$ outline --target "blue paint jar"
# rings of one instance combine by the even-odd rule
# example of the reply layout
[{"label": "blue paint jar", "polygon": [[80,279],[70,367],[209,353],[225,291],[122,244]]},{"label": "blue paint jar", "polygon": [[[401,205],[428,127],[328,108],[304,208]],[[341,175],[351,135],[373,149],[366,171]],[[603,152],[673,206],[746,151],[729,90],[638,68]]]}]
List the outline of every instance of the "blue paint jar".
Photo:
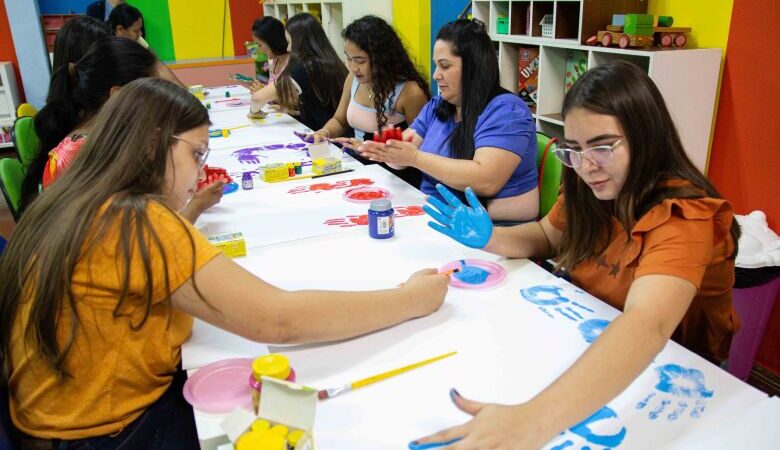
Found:
[{"label": "blue paint jar", "polygon": [[386,239],[394,236],[394,210],[389,199],[380,199],[371,201],[368,213],[368,220],[369,236],[375,239]]},{"label": "blue paint jar", "polygon": [[253,183],[252,174],[249,172],[244,172],[242,176],[242,188],[245,190],[249,190],[253,189]]}]

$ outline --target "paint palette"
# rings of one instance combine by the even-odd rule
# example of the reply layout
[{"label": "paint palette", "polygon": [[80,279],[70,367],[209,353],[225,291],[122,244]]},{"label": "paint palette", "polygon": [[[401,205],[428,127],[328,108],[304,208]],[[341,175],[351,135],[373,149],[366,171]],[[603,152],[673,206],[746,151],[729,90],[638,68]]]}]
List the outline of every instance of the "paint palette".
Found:
[{"label": "paint palette", "polygon": [[247,381],[252,373],[252,358],[235,358],[216,362],[208,365],[200,369],[185,382],[183,389],[183,395],[186,401],[198,410],[210,413],[227,413],[239,407],[252,411],[253,406],[251,389]]},{"label": "paint palette", "polygon": [[450,286],[467,289],[485,289],[493,287],[502,282],[506,276],[506,269],[494,262],[478,259],[467,259],[449,262],[440,268],[438,272],[446,272],[455,269],[460,269],[459,272],[452,273]]},{"label": "paint palette", "polygon": [[350,189],[344,192],[343,196],[345,200],[349,201],[362,203],[385,198],[390,198],[390,192],[383,188],[372,186],[364,186]]}]

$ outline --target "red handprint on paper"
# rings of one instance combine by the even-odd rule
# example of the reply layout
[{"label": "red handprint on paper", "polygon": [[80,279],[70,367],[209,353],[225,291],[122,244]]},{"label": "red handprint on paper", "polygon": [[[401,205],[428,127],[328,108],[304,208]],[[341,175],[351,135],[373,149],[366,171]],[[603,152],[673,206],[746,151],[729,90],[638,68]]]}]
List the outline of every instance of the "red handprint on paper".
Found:
[{"label": "red handprint on paper", "polygon": [[[346,227],[363,226],[368,226],[368,217],[367,213],[362,215],[351,215],[344,217],[335,218],[326,220],[323,224],[330,226]],[[421,206],[415,206],[398,207],[395,211],[394,218],[398,219],[399,218],[414,216],[419,216],[425,214]]]},{"label": "red handprint on paper", "polygon": [[358,178],[360,179],[345,180],[332,183],[316,183],[311,185],[301,186],[288,191],[289,194],[296,194],[310,192],[319,193],[332,190],[349,188],[357,186],[365,186],[374,184],[373,180],[366,178]]}]

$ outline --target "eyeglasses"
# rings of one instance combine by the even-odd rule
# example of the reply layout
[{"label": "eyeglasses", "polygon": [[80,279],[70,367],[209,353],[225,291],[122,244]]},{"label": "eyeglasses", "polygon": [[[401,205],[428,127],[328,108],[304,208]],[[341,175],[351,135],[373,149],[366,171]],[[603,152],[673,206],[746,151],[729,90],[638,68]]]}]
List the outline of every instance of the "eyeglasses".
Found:
[{"label": "eyeglasses", "polygon": [[189,144],[194,150],[196,156],[196,160],[198,164],[198,170],[202,169],[206,162],[211,150],[208,146],[204,146],[198,143],[182,138],[178,136],[172,136],[173,139]]},{"label": "eyeglasses", "polygon": [[622,143],[622,140],[618,140],[610,145],[605,145],[597,146],[581,150],[576,150],[560,147],[553,150],[554,155],[567,167],[576,168],[580,168],[585,157],[593,164],[597,166],[608,166],[613,164],[613,153],[615,148]]}]

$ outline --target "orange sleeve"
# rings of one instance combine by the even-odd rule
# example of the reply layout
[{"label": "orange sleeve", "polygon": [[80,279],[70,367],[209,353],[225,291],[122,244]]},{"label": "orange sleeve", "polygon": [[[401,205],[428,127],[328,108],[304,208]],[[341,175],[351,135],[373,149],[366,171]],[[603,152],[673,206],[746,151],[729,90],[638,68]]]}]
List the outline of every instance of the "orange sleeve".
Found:
[{"label": "orange sleeve", "polygon": [[557,200],[546,216],[552,225],[557,229],[561,231],[564,231],[566,223],[565,223],[564,200],[563,194],[560,194]]},{"label": "orange sleeve", "polygon": [[646,233],[643,240],[643,250],[635,273],[635,277],[651,274],[660,274],[678,277],[693,283],[699,290],[706,270],[712,258],[714,245],[714,223],[713,218],[699,219],[689,219],[673,214],[668,220]]}]

